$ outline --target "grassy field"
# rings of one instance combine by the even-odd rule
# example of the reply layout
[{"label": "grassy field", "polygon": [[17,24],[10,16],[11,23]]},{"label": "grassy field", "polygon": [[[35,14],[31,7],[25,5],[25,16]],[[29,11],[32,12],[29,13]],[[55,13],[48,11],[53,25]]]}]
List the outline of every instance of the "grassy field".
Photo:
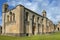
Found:
[{"label": "grassy field", "polygon": [[60,32],[56,32],[58,33],[49,34],[41,35],[32,36],[28,37],[29,36],[21,37],[17,37],[5,36],[0,35],[0,40],[60,40]]}]

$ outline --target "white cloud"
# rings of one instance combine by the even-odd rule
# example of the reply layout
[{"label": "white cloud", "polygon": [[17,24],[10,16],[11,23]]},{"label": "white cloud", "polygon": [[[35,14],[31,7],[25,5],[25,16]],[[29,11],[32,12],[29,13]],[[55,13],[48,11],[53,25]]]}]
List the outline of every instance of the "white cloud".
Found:
[{"label": "white cloud", "polygon": [[60,15],[56,16],[56,18],[59,22],[60,20]]},{"label": "white cloud", "polygon": [[16,1],[12,1],[10,2],[8,1],[7,3],[12,6],[16,6]]}]

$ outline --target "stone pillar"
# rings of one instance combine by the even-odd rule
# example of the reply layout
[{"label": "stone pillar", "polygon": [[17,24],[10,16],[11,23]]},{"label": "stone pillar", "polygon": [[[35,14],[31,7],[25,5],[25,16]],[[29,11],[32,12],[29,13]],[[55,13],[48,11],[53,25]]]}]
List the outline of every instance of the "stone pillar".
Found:
[{"label": "stone pillar", "polygon": [[44,28],[43,26],[44,30],[43,30],[45,34],[46,32],[46,26],[47,28],[46,23],[46,18],[43,18],[43,22]]},{"label": "stone pillar", "polygon": [[20,35],[23,36],[24,36],[24,6],[20,5]]},{"label": "stone pillar", "polygon": [[3,13],[2,16],[2,34],[6,33],[5,32],[5,13]]},{"label": "stone pillar", "polygon": [[33,14],[29,13],[29,36],[33,35],[32,34],[32,15]]},{"label": "stone pillar", "polygon": [[42,17],[41,16],[39,22],[40,20],[40,24],[39,31],[41,35],[42,33]]},{"label": "stone pillar", "polygon": [[5,19],[6,13],[8,10],[8,4],[6,2],[4,5],[3,3],[2,12],[2,26],[3,24],[2,29],[2,34],[5,34],[5,21],[6,17]]},{"label": "stone pillar", "polygon": [[38,33],[38,26],[37,17],[35,17],[35,21],[36,19],[35,24],[36,22],[35,34],[36,36]]}]

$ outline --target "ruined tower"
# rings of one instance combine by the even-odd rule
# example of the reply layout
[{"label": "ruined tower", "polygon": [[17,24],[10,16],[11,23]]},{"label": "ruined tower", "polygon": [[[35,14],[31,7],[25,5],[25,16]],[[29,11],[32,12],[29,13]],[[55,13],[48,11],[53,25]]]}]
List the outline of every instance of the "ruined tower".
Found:
[{"label": "ruined tower", "polygon": [[42,12],[42,16],[45,17],[46,17],[46,11],[44,9]]},{"label": "ruined tower", "polygon": [[43,19],[43,23],[42,27],[43,31],[41,32],[46,33],[46,11],[44,9],[42,12]]},{"label": "ruined tower", "polygon": [[8,4],[6,3],[3,4],[2,13],[2,19],[3,23],[2,26],[3,24],[2,30],[2,34],[6,33],[5,32],[5,17],[6,13],[8,10]]},{"label": "ruined tower", "polygon": [[8,4],[6,2],[4,5],[3,3],[3,7],[2,12],[4,12],[4,13],[8,11]]}]

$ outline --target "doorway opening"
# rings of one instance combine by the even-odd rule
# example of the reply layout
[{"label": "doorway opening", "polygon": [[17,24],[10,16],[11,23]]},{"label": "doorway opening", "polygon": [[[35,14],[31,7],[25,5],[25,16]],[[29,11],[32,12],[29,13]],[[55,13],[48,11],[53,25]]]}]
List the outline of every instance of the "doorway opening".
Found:
[{"label": "doorway opening", "polygon": [[59,27],[58,30],[59,32]]},{"label": "doorway opening", "polygon": [[26,37],[27,36],[30,34],[26,33]]},{"label": "doorway opening", "polygon": [[37,27],[33,26],[32,29],[33,36],[35,33],[35,28]]}]

